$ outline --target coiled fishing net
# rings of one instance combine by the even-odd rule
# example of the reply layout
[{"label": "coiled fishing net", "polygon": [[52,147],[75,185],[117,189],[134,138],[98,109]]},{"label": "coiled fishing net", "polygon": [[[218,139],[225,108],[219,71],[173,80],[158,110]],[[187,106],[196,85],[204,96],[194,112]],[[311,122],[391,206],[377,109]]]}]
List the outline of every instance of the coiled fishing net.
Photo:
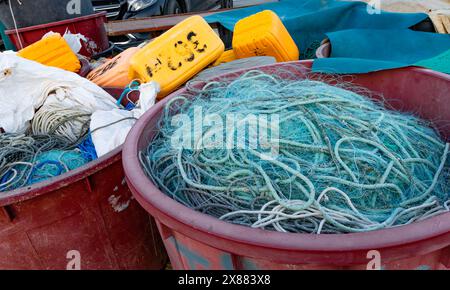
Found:
[{"label": "coiled fishing net", "polygon": [[[159,123],[158,132],[145,151],[140,152],[140,160],[149,178],[166,194],[187,207],[231,223],[280,232],[328,234],[362,232],[405,225],[444,213],[449,211],[450,177],[449,147],[429,124],[411,115],[388,110],[383,105],[368,98],[368,92],[338,81],[335,87],[320,81],[268,75],[258,71],[252,71],[236,79],[210,82],[200,90],[191,88],[189,92],[170,101]],[[246,133],[241,134],[235,125],[241,121],[225,122],[233,113],[248,116],[279,116],[278,128],[272,124],[258,122],[258,128],[267,129],[268,135],[276,136],[255,149],[251,144],[254,136],[262,132],[251,126],[255,119],[248,119]],[[180,123],[190,121],[192,129],[180,134]],[[191,142],[174,142],[187,133],[193,133]],[[197,118],[200,108],[204,117],[203,125]],[[221,135],[228,146],[219,147]],[[229,146],[235,143],[245,144],[247,146]],[[187,117],[174,119],[175,115]]]},{"label": "coiled fishing net", "polygon": [[89,159],[86,159],[82,152],[78,150],[62,151],[64,150],[52,150],[47,152],[41,153],[37,155],[34,164],[29,181],[26,183],[29,185],[41,182],[46,180],[63,174],[81,167],[90,161]]}]

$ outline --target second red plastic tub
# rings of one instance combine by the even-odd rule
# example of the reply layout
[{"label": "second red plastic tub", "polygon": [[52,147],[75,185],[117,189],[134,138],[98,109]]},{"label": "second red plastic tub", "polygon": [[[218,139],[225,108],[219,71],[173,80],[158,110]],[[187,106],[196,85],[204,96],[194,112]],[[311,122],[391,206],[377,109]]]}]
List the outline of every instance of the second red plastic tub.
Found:
[{"label": "second red plastic tub", "polygon": [[[154,221],[134,199],[126,183],[121,160],[122,148],[118,148],[105,156],[78,169],[47,181],[14,191],[0,193],[0,270],[10,269],[31,270],[64,270],[79,258],[79,264],[82,270],[156,270],[164,268],[167,261],[167,256],[160,238]],[[120,95],[122,90],[107,89],[112,95]]]},{"label": "second red plastic tub", "polygon": [[[156,220],[159,230],[172,263],[175,269],[361,269],[365,269],[378,261],[382,269],[441,269],[450,268],[450,213],[439,216],[407,226],[365,233],[341,235],[317,235],[289,234],[259,230],[226,223],[183,206],[158,190],[145,174],[138,159],[138,153],[148,146],[154,135],[165,103],[171,99],[185,92],[184,88],[168,97],[140,119],[128,138],[123,153],[123,161],[128,183],[134,195],[139,202]],[[360,75],[349,76],[349,80],[374,92],[383,94],[395,109],[418,113],[423,118],[434,121],[444,136],[450,140],[450,76],[419,68],[407,68]],[[261,67],[266,73],[275,73],[295,68],[293,72],[300,78],[313,77],[310,73],[311,61]],[[237,77],[241,72],[230,75]]]},{"label": "second red plastic tub", "polygon": [[45,24],[17,29],[16,31],[15,29],[5,31],[17,49],[19,50],[28,46],[40,40],[47,32],[56,32],[63,35],[67,32],[74,34],[80,34],[86,39],[82,41],[82,48],[79,54],[89,57],[100,53],[108,49],[110,46],[106,30],[104,25],[106,21],[106,12],[96,14]]}]

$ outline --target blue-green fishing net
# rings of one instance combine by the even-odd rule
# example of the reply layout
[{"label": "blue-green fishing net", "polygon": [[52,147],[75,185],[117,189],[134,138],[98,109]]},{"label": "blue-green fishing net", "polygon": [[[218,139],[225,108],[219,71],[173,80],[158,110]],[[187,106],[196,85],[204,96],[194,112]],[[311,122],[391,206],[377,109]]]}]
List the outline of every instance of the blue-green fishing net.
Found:
[{"label": "blue-green fishing net", "polygon": [[[412,115],[386,109],[381,101],[372,101],[370,92],[336,79],[333,87],[323,82],[286,76],[280,77],[265,74],[259,71],[251,71],[236,79],[209,82],[200,91],[191,86],[189,92],[168,102],[154,139],[140,155],[141,162],[149,177],[164,193],[188,207],[231,223],[252,227],[283,232],[324,234],[362,232],[405,225],[441,214],[449,211],[450,176],[449,147],[430,124]],[[261,137],[261,128],[269,135],[254,148],[254,136]],[[226,119],[239,114],[244,117],[231,122]],[[246,130],[238,130],[243,123]],[[272,120],[279,118],[278,126]],[[203,117],[199,119],[199,111]]]}]

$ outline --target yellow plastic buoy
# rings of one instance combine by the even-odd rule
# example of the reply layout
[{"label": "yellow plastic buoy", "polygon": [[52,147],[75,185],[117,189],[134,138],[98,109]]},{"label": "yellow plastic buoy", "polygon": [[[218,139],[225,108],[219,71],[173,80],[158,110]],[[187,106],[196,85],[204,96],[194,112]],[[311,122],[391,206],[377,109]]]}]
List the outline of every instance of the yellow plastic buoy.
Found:
[{"label": "yellow plastic buoy", "polygon": [[131,59],[140,49],[136,47],[132,47],[124,51],[112,59],[108,61],[88,74],[87,78],[98,85],[104,87],[125,87],[132,81],[129,77],[130,61]]},{"label": "yellow plastic buoy", "polygon": [[237,58],[244,58],[258,56],[271,56],[276,58],[278,62],[294,61],[299,59],[299,50],[293,39],[280,19],[273,11],[266,10],[241,20],[235,26],[233,41],[233,50]]},{"label": "yellow plastic buoy", "polygon": [[203,18],[199,16],[192,16],[172,28],[144,47],[130,59],[130,79],[139,79],[144,83],[151,81],[155,81],[159,83],[161,91],[158,97],[160,99],[166,96],[190,79],[203,69],[218,59],[224,51],[224,44],[220,38]]},{"label": "yellow plastic buoy", "polygon": [[231,62],[235,60],[237,60],[236,56],[233,50],[227,50],[219,57],[213,65],[213,66],[217,66],[226,63]]},{"label": "yellow plastic buoy", "polygon": [[80,61],[65,40],[60,34],[56,33],[50,35],[31,45],[19,51],[18,56],[38,62],[44,65],[60,68],[72,72],[78,72],[81,67]]}]

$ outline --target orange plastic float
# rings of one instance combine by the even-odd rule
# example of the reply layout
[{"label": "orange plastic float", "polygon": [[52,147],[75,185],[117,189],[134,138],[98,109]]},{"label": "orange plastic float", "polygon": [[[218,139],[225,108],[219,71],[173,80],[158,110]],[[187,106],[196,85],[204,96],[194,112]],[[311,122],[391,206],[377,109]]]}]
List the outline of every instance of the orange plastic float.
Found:
[{"label": "orange plastic float", "polygon": [[220,38],[203,18],[199,16],[192,16],[177,25],[147,45],[143,48],[131,58],[130,79],[138,79],[145,83],[151,81],[155,81],[159,83],[161,87],[161,93],[157,96],[161,99],[193,77],[199,72],[219,58],[224,51],[224,44]]},{"label": "orange plastic float", "polygon": [[233,50],[227,50],[221,55],[219,59],[217,59],[213,66],[217,66],[226,63],[231,62],[238,59],[237,58],[236,55]]},{"label": "orange plastic float", "polygon": [[237,58],[244,58],[256,56],[272,56],[276,58],[278,62],[294,61],[299,59],[299,50],[293,39],[279,17],[273,12],[269,10],[264,11],[238,21],[235,27],[233,39],[233,49]]},{"label": "orange plastic float", "polygon": [[98,85],[104,87],[124,87],[128,85],[131,81],[129,77],[130,61],[131,59],[140,49],[136,47],[133,47],[126,50],[104,64],[94,70],[88,74],[87,78]]},{"label": "orange plastic float", "polygon": [[75,54],[65,40],[58,32],[54,34],[50,35],[43,38],[39,41],[19,51],[18,56],[38,62],[44,65],[60,68],[72,72],[77,72],[80,70],[81,66],[80,62]]}]

